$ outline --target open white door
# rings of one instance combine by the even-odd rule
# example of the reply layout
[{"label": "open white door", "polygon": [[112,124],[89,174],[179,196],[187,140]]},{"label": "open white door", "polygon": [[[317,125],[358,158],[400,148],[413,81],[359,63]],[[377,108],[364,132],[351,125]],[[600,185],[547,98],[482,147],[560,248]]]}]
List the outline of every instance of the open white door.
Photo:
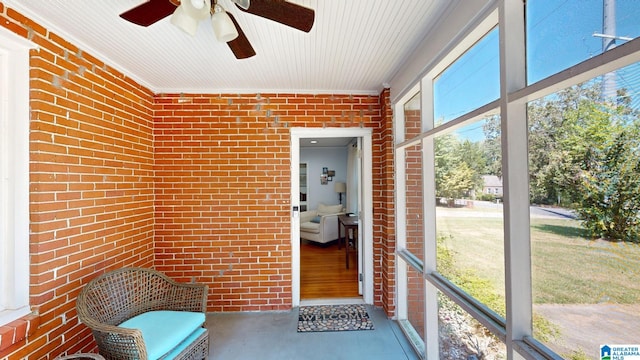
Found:
[{"label": "open white door", "polygon": [[[356,166],[358,174],[358,200],[358,210],[359,208],[358,218],[362,219],[364,215],[362,211],[363,207],[362,204],[364,196],[363,197],[362,174],[362,154],[361,150],[362,146],[362,138],[357,138],[357,166]],[[358,272],[359,276],[358,280],[359,288],[359,294],[362,295],[363,293],[364,257],[364,250],[363,235],[362,237],[363,231],[363,221],[359,219],[358,242]]]},{"label": "open white door", "polygon": [[291,134],[291,242],[292,256],[291,260],[292,282],[292,306],[300,306],[300,256],[299,211],[300,207],[299,184],[300,138],[328,138],[349,137],[358,138],[357,150],[357,168],[358,187],[356,203],[358,210],[359,225],[358,232],[358,248],[359,292],[362,296],[365,303],[373,305],[373,243],[372,158],[372,128],[291,128]]},{"label": "open white door", "polygon": [[291,142],[291,188],[292,192],[291,197],[291,226],[292,248],[291,267],[292,265],[292,305],[295,307],[300,305],[300,225],[299,221],[300,213],[300,206],[299,185],[300,181],[299,152],[299,136],[294,136],[292,131]]},{"label": "open white door", "polygon": [[353,213],[357,215],[359,220],[357,245],[358,255],[358,286],[359,294],[363,295],[363,287],[364,269],[363,262],[364,258],[363,251],[363,211],[363,195],[362,176],[363,172],[362,163],[362,138],[359,137],[350,145],[348,154],[347,199],[346,203],[347,207],[347,212]]}]

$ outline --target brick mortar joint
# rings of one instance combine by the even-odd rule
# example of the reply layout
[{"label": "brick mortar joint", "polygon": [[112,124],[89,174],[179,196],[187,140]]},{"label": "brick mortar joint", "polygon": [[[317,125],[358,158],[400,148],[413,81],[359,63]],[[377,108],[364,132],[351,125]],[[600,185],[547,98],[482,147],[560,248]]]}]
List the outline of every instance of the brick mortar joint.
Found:
[{"label": "brick mortar joint", "polygon": [[[39,315],[37,311],[33,311],[33,312],[0,327],[0,352],[1,352],[22,341],[30,337],[39,326]],[[8,342],[4,340],[5,336],[11,337],[11,341]],[[24,329],[23,333],[21,329]]]}]

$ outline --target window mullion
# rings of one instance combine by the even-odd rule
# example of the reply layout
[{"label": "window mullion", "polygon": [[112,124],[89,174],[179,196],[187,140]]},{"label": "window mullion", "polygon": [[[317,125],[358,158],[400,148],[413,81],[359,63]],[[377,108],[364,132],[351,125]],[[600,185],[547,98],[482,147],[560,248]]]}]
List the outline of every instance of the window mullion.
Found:
[{"label": "window mullion", "polygon": [[506,303],[507,336],[506,340],[508,359],[518,358],[513,342],[532,334],[532,322],[531,258],[528,177],[528,130],[526,116],[526,104],[521,102],[509,103],[508,94],[526,86],[525,23],[524,9],[526,5],[521,1],[502,0],[499,7],[500,25],[500,70],[501,92],[501,133],[504,194],[505,287]]},{"label": "window mullion", "polygon": [[[434,136],[422,138],[422,162],[423,192],[424,236],[424,255],[425,263],[423,276],[436,271],[436,232],[435,157]],[[439,347],[438,294],[437,289],[425,279],[425,351],[427,359],[439,359]],[[421,81],[421,122],[423,133],[434,129],[434,115],[433,78],[427,77]]]}]

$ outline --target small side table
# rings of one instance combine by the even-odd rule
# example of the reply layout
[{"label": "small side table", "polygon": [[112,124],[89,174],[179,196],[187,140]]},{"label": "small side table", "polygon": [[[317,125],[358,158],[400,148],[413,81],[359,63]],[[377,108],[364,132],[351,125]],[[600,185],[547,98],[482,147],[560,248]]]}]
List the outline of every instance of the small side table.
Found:
[{"label": "small side table", "polygon": [[358,228],[358,219],[356,216],[340,215],[338,217],[338,240],[340,245],[341,237],[341,227],[344,228],[345,234],[345,246],[346,266],[347,270],[349,267],[349,254],[350,250],[349,241],[349,230],[353,230],[353,250],[357,250]]}]

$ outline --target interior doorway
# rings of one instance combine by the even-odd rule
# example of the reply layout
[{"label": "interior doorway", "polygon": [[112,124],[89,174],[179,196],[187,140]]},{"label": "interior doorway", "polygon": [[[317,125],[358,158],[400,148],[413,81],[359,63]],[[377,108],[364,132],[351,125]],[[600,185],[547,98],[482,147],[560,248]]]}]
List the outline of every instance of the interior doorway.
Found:
[{"label": "interior doorway", "polygon": [[[326,128],[322,129],[294,128],[291,133],[291,196],[292,286],[293,305],[298,306],[307,303],[338,303],[342,300],[333,296],[323,297],[322,286],[326,292],[331,290],[329,286],[339,286],[329,279],[330,275],[354,280],[345,280],[346,286],[356,286],[358,290],[348,289],[344,301],[353,302],[355,296],[368,305],[373,303],[373,290],[372,183],[371,178],[372,168],[372,148],[371,129],[361,128]],[[321,200],[327,200],[330,195],[337,198],[331,202],[338,203],[338,195],[342,205],[358,219],[357,232],[353,233],[352,241],[357,249],[354,254],[338,248],[338,243],[334,241],[326,245],[326,248],[317,248],[318,244],[310,244],[300,239],[300,214],[303,205],[308,209],[314,209]],[[312,140],[326,144],[330,141],[347,142],[344,147],[347,164],[340,168],[340,172],[307,160],[301,160],[301,149]],[[318,289],[305,289],[305,298],[301,298],[302,282],[301,284],[302,256],[308,261],[315,252],[321,252],[328,256],[341,256],[344,261],[346,255],[351,259],[351,269],[346,269],[344,262],[334,262],[335,273],[327,274],[327,280],[323,286],[322,271],[312,275]],[[301,186],[312,193],[314,182],[318,183],[315,192],[326,192],[315,196],[311,193],[301,195]],[[338,193],[340,185],[335,185],[339,180],[351,189],[344,194]],[[310,266],[324,267],[320,264],[304,263],[306,272]],[[329,259],[316,258],[312,261],[329,261]],[[300,163],[304,163],[304,173],[300,171]],[[355,161],[352,154],[357,154]],[[329,180],[337,182],[329,184]]]}]

